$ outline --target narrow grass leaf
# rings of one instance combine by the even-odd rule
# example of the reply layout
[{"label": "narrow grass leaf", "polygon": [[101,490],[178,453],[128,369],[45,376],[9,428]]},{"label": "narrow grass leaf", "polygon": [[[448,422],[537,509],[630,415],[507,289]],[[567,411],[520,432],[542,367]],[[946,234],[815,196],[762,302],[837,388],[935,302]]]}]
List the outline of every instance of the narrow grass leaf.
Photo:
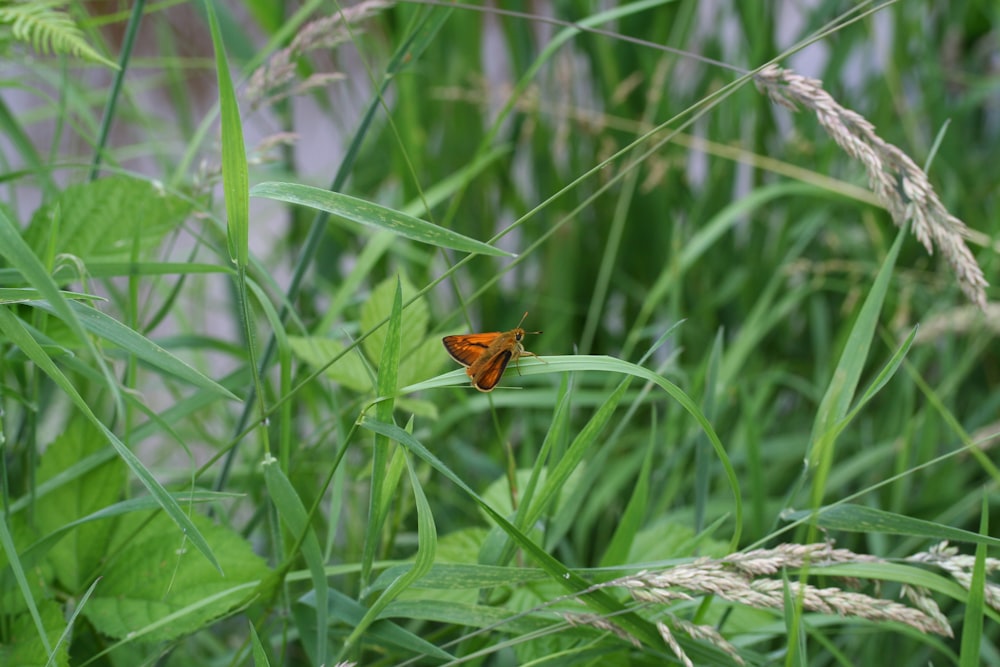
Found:
[{"label": "narrow grass leaf", "polygon": [[417,551],[412,566],[392,582],[371,606],[362,619],[354,628],[344,643],[344,652],[349,651],[355,642],[378,617],[392,601],[430,570],[434,560],[437,544],[437,534],[432,512],[419,480],[410,462],[404,455],[417,512],[418,544]]},{"label": "narrow grass leaf", "polygon": [[[62,652],[68,656],[72,640],[73,630],[78,617],[86,608],[88,601],[102,580],[96,577],[81,597],[75,601],[72,612],[66,623],[65,628],[59,638],[46,666],[47,667],[53,664],[57,656]],[[69,664],[68,661],[64,664]]]},{"label": "narrow grass leaf", "polygon": [[[7,305],[27,303],[38,301],[43,298],[36,289],[30,288],[0,288],[0,305]],[[84,300],[93,301],[104,300],[96,295],[66,291],[59,292],[68,300]]]},{"label": "narrow grass leaf", "polygon": [[260,639],[253,621],[248,621],[248,624],[250,633],[253,662],[254,667],[270,667],[270,662],[267,656],[266,650]]},{"label": "narrow grass leaf", "polygon": [[[693,483],[694,489],[694,530],[699,533],[703,530],[710,497],[710,486],[714,475],[711,460],[705,447],[705,440],[700,436],[695,443],[695,471]],[[720,390],[719,376],[724,354],[724,333],[721,328],[717,331],[704,374],[703,411],[709,420],[716,419],[716,397]]]},{"label": "narrow grass leaf", "polygon": [[840,434],[858,415],[876,394],[890,381],[905,359],[906,355],[911,347],[918,329],[915,327],[879,372],[851,410],[836,423],[831,426],[827,432],[827,439],[835,440]]},{"label": "narrow grass leaf", "polygon": [[810,466],[821,468],[817,471],[813,497],[814,504],[819,505],[829,468],[832,464],[835,441],[835,426],[847,413],[852,401],[874,337],[879,318],[902,243],[908,230],[904,228],[897,233],[896,238],[881,267],[847,339],[829,385],[817,412],[810,439],[812,450],[809,455]]},{"label": "narrow grass leaf", "polygon": [[968,591],[951,578],[917,565],[878,561],[870,563],[860,562],[845,564],[824,565],[810,564],[810,572],[817,575],[895,582],[923,588],[949,597],[964,604],[968,596]]},{"label": "narrow grass leaf", "polygon": [[[965,607],[962,629],[960,667],[974,667],[981,664],[981,646],[983,635],[985,604],[987,544],[980,541],[977,545],[971,581],[969,583],[968,595]],[[990,529],[989,520],[989,493],[983,493],[980,521],[980,535],[987,536]]]},{"label": "narrow grass leaf", "polygon": [[214,51],[220,103],[220,110],[223,186],[227,215],[227,237],[230,256],[239,268],[245,270],[249,262],[249,179],[245,145],[239,109],[228,64],[227,55],[213,4],[206,0],[205,5]]},{"label": "narrow grass leaf", "polygon": [[783,589],[783,601],[784,617],[786,633],[787,651],[784,663],[786,667],[807,667],[807,659],[806,632],[803,625],[802,610],[802,601],[793,596],[787,571],[782,571]]},{"label": "narrow grass leaf", "polygon": [[979,544],[996,547],[1000,547],[1000,539],[984,534],[977,533],[937,523],[873,508],[850,504],[839,504],[821,509],[817,512],[807,511],[790,512],[782,515],[787,520],[802,520],[815,516],[818,525],[826,529],[868,533],[874,532]]},{"label": "narrow grass leaf", "polygon": [[[362,590],[368,585],[377,547],[382,534],[382,526],[391,504],[391,499],[383,489],[386,485],[391,441],[386,437],[375,433],[374,438],[368,519],[361,565],[361,578]],[[376,380],[376,392],[378,397],[386,397],[375,404],[375,412],[378,420],[391,423],[394,406],[393,397],[396,393],[401,342],[402,320],[402,282],[397,278],[389,321],[381,351],[381,359]]]},{"label": "narrow grass leaf", "polygon": [[642,465],[626,506],[605,549],[600,562],[600,567],[608,567],[627,563],[632,546],[641,527],[648,508],[653,456],[658,435],[654,420],[649,433],[649,441]]},{"label": "narrow grass leaf", "polygon": [[437,247],[470,253],[510,257],[514,255],[495,247],[431,223],[380,205],[350,196],[311,186],[291,183],[266,182],[255,185],[249,193],[254,196],[301,205],[326,212],[339,218],[378,230],[388,231],[398,236]]},{"label": "narrow grass leaf", "polygon": [[[417,655],[424,655],[444,660],[453,660],[454,656],[416,634],[387,619],[378,619],[371,625],[366,636],[370,640],[401,648]],[[362,604],[332,588],[330,594],[330,617],[352,627],[358,625],[362,620],[367,610]],[[303,602],[316,603],[311,595],[303,596]],[[394,608],[399,602],[394,602],[389,608]]]},{"label": "narrow grass leaf", "polygon": [[525,525],[532,525],[547,511],[551,508],[566,482],[583,459],[611,419],[628,387],[629,379],[620,384],[579,432],[564,454],[553,467],[549,467],[549,473],[537,497],[525,519]]},{"label": "narrow grass leaf", "polygon": [[[562,443],[567,436],[569,425],[569,420],[572,404],[571,400],[572,394],[568,391],[562,391],[541,448],[537,456],[528,481],[521,493],[521,501],[518,505],[514,519],[514,524],[519,530],[526,531],[531,522],[529,518],[531,508],[534,504],[536,494],[540,480],[553,461],[553,452],[557,443]],[[510,553],[496,554],[496,559],[486,555],[486,562],[501,563],[507,562]]]},{"label": "narrow grass leaf", "polygon": [[326,636],[328,608],[328,588],[320,543],[309,521],[306,509],[290,482],[278,465],[276,459],[271,458],[264,461],[264,476],[269,496],[279,516],[291,533],[300,541],[301,555],[305,560],[311,576],[316,602],[315,610],[316,636],[311,638],[304,636],[302,641],[315,640],[315,657],[317,664],[325,664],[327,643]]},{"label": "narrow grass leaf", "polygon": [[[74,311],[83,327],[91,333],[110,342],[153,367],[170,374],[194,386],[215,392],[232,400],[239,400],[236,395],[207,377],[144,336],[98,310],[75,302],[69,302],[70,308]],[[58,316],[55,308],[45,300],[28,303],[32,306]]]},{"label": "narrow grass leaf", "polygon": [[63,297],[59,288],[39,259],[21,236],[20,231],[2,209],[0,209],[0,253],[12,267],[19,271],[23,280],[36,289],[51,306],[78,340],[81,347],[87,350],[100,370],[106,387],[114,398],[117,409],[123,413],[124,409],[118,383],[68,303]]},{"label": "narrow grass leaf", "polygon": [[7,516],[2,516],[0,520],[0,546],[5,554],[10,568],[33,621],[35,629],[47,655],[51,656],[53,652],[49,641],[47,632],[26,575],[24,564],[20,559],[12,536],[9,530]]},{"label": "narrow grass leaf", "polygon": [[[539,568],[503,566],[468,563],[436,563],[421,578],[418,589],[461,590],[489,588],[541,581],[547,579],[546,573]],[[371,590],[382,590],[411,568],[410,563],[390,567],[383,571],[371,586]]]}]

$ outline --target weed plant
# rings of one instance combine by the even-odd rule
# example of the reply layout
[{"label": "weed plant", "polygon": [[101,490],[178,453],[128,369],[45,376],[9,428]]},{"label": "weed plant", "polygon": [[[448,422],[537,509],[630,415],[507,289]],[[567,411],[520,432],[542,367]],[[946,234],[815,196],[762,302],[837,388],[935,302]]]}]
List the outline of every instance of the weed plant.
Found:
[{"label": "weed plant", "polygon": [[[0,485],[0,665],[884,665],[999,665],[997,534],[1000,314],[990,282],[998,267],[999,24],[995,0],[789,3],[635,1],[456,4],[440,1],[91,3],[53,1],[0,3],[4,53],[0,230]],[[491,393],[477,392],[440,343],[443,335],[510,330],[527,311],[528,350]]]}]

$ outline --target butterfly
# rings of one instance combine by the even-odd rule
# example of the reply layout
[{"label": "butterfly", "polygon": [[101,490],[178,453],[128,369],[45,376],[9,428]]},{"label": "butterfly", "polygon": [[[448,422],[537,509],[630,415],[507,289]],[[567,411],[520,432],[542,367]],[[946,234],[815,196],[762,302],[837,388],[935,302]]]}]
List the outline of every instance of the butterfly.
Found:
[{"label": "butterfly", "polygon": [[535,354],[524,349],[522,341],[526,334],[540,334],[540,331],[526,332],[521,326],[528,313],[525,313],[517,327],[508,331],[446,336],[442,339],[445,349],[454,360],[466,367],[466,372],[472,380],[472,385],[479,391],[490,392],[497,386],[506,368],[511,361],[517,362],[520,356],[526,355],[538,358]]}]

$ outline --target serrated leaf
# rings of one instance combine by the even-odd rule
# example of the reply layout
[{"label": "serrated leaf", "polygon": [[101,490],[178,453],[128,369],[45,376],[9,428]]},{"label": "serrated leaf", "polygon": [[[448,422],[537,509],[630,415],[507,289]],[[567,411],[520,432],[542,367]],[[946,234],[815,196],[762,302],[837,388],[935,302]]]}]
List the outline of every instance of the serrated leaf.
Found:
[{"label": "serrated leaf", "polygon": [[[120,458],[112,458],[82,474],[69,480],[38,499],[34,511],[38,527],[43,534],[56,531],[65,525],[114,503],[124,494],[127,478],[126,468]],[[55,575],[67,590],[79,593],[89,584],[88,578],[106,555],[112,529],[111,521],[99,521],[78,526],[52,548],[48,555],[49,562],[53,564]],[[102,434],[96,427],[82,419],[77,418],[71,421],[60,435],[46,449],[40,460],[37,476],[38,483],[42,484],[94,453],[107,447]]]},{"label": "serrated leaf", "polygon": [[[332,359],[342,353],[347,348],[338,341],[324,338],[311,337],[289,336],[288,341],[291,349],[296,358],[314,368],[323,367]],[[359,357],[360,352],[352,350],[324,371],[325,375],[353,391],[364,393],[371,392],[373,388],[371,376],[363,361]]]},{"label": "serrated leaf", "polygon": [[[140,459],[101,421],[69,380],[46,354],[17,317],[7,309],[0,308],[0,330],[41,370],[50,377],[85,418],[100,430],[106,440],[115,450],[119,456],[155,498],[160,506],[185,534],[191,542],[214,566],[218,567],[217,560],[203,536],[177,502],[142,463]],[[12,236],[9,221],[0,217],[0,236],[9,241],[12,247],[6,247],[8,258],[15,256],[14,249],[25,246],[20,236]],[[21,265],[27,269],[33,278],[39,278],[40,268],[35,257],[26,251],[31,260],[25,257]],[[46,286],[46,291],[56,292],[47,273],[42,275],[38,281]],[[76,321],[71,309],[63,303],[66,321]],[[77,321],[82,337],[86,335]],[[48,300],[57,299],[58,294]]]},{"label": "serrated leaf", "polygon": [[0,645],[0,665],[6,665],[24,667],[38,667],[49,666],[64,667],[69,665],[68,654],[68,642],[57,644],[59,638],[65,628],[66,624],[61,607],[52,600],[41,600],[38,609],[49,645],[56,648],[51,660],[30,616],[26,613],[21,614],[8,621],[5,633],[6,642]]},{"label": "serrated leaf", "polygon": [[[382,282],[374,288],[362,307],[360,317],[360,325],[363,331],[369,331],[389,317],[392,308],[396,286],[396,279],[392,278]],[[423,299],[419,299],[403,310],[401,354],[404,359],[423,340],[426,333],[429,316],[427,305]],[[382,326],[373,332],[362,344],[367,357],[378,365],[387,332],[387,326]],[[401,278],[402,296],[404,303],[413,298],[417,291],[407,280]]]},{"label": "serrated leaf", "polygon": [[147,642],[173,639],[201,628],[243,602],[252,591],[251,587],[267,576],[269,570],[244,539],[235,532],[198,515],[191,516],[191,520],[205,538],[226,574],[222,576],[209,562],[194,550],[187,548],[170,520],[161,514],[154,517],[137,533],[133,532],[147,517],[137,514],[127,517],[118,533],[130,535],[105,570],[103,578],[83,613],[102,634],[119,639],[136,635]]},{"label": "serrated leaf", "polygon": [[430,421],[436,421],[439,417],[439,412],[436,405],[432,402],[418,399],[412,399],[401,396],[396,401],[396,406],[399,411],[417,417],[424,418]]},{"label": "serrated leaf", "polygon": [[416,383],[434,376],[446,362],[447,358],[439,338],[432,337],[425,339],[413,349],[405,353],[399,369],[399,383],[401,387]]},{"label": "serrated leaf", "polygon": [[[74,255],[84,260],[125,261],[130,260],[133,242],[138,242],[143,251],[159,246],[164,236],[181,225],[191,208],[189,203],[156,187],[148,181],[126,176],[114,176],[69,186],[59,196],[36,211],[23,237],[39,257],[47,257],[51,236],[55,252]],[[53,216],[58,218],[57,229],[53,229]]]}]

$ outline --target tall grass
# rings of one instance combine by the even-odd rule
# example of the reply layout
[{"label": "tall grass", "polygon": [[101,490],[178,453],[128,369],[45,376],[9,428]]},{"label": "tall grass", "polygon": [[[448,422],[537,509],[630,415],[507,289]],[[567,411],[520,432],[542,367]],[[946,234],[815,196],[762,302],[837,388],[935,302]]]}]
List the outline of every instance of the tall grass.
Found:
[{"label": "tall grass", "polygon": [[[3,461],[0,536],[0,664],[689,664],[998,664],[996,522],[989,514],[1000,477],[991,452],[1000,431],[996,308],[989,283],[997,268],[997,100],[995,8],[976,0],[944,10],[929,2],[803,7],[648,0],[616,6],[576,1],[519,7],[371,0],[354,4],[203,3],[175,6],[139,4],[117,15],[98,5],[3,7],[0,22],[11,27],[2,108],[5,200],[0,212]],[[478,393],[440,345],[443,334],[512,329],[527,310],[528,350],[492,393]]]}]

